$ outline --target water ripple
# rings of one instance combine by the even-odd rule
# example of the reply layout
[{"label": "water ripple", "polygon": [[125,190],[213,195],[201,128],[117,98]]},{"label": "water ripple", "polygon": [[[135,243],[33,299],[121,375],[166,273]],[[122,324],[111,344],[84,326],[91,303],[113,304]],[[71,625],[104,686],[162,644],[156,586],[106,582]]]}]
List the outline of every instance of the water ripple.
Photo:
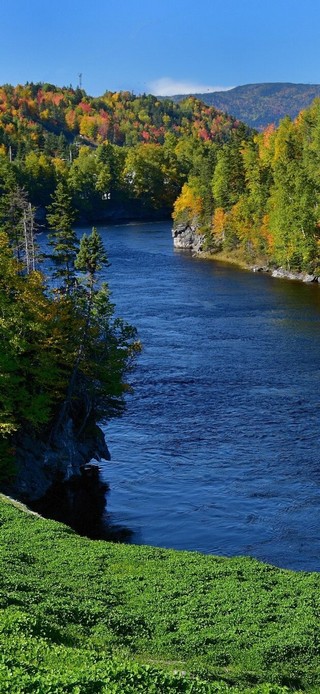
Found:
[{"label": "water ripple", "polygon": [[319,457],[320,292],[318,287],[301,285],[245,272],[216,263],[195,260],[172,249],[169,224],[112,226],[102,231],[112,265],[107,276],[119,313],[137,326],[144,347],[136,371],[130,376],[136,392],[128,398],[127,411],[123,418],[108,424],[105,434],[113,457],[105,466],[104,476],[111,486],[108,502],[108,514],[112,521],[133,528],[133,541],[231,556],[248,554],[281,566],[298,569],[320,570],[320,465]]}]

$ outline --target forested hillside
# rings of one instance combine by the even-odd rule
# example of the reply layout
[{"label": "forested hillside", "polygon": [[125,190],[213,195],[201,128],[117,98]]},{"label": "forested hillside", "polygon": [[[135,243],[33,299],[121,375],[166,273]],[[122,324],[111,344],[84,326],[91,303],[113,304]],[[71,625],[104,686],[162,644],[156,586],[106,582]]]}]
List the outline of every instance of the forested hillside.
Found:
[{"label": "forested hillside", "polygon": [[[261,131],[270,124],[278,125],[280,120],[286,116],[295,118],[301,110],[307,108],[316,97],[320,97],[320,85],[283,83],[264,83],[239,86],[227,91],[200,93],[192,95],[207,105],[228,113],[254,128]],[[171,98],[177,103],[183,101],[188,95],[178,95]]]},{"label": "forested hillside", "polygon": [[0,180],[6,189],[17,185],[25,187],[33,205],[47,206],[58,180],[64,179],[72,196],[74,207],[82,218],[95,220],[108,214],[108,210],[116,208],[118,204],[133,205],[133,214],[142,207],[151,211],[157,208],[169,213],[194,160],[211,142],[218,146],[237,132],[242,138],[247,130],[242,124],[194,99],[187,99],[182,106],[168,100],[160,101],[152,95],[136,97],[129,92],[105,93],[101,98],[90,98],[83,90],[61,89],[45,83],[13,87],[6,85],[0,89]]},{"label": "forested hillside", "polygon": [[238,142],[234,140],[222,146],[217,154],[216,165],[205,190],[200,176],[190,176],[175,204],[174,218],[176,223],[189,224],[206,234],[207,249],[214,253],[223,251],[248,263],[261,262],[284,267],[289,270],[303,270],[318,275],[320,271],[319,251],[320,237],[320,223],[319,210],[320,188],[319,168],[320,156],[320,100],[315,100],[310,108],[301,112],[295,121],[285,118],[276,130],[272,125],[262,133],[253,135],[245,141]]}]

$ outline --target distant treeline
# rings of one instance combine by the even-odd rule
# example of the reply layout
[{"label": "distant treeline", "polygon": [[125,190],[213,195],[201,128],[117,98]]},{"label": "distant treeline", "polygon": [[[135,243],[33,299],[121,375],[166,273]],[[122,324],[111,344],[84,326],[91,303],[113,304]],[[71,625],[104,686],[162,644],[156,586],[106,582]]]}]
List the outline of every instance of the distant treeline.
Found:
[{"label": "distant treeline", "polygon": [[25,191],[31,204],[46,209],[59,183],[64,184],[78,218],[93,221],[103,218],[108,210],[134,203],[146,210],[174,211],[175,222],[189,222],[206,233],[208,250],[240,253],[250,262],[257,258],[292,269],[305,269],[317,271],[319,226],[319,125],[320,101],[316,99],[308,110],[302,111],[295,121],[285,118],[276,130],[272,125],[259,135],[238,121],[190,96],[178,104],[149,95],[135,96],[129,92],[107,92],[99,98],[90,98],[83,90],[57,87],[49,84],[29,84],[15,87],[7,85],[0,88],[0,228],[16,224],[14,214],[8,212],[8,197],[17,189]]}]

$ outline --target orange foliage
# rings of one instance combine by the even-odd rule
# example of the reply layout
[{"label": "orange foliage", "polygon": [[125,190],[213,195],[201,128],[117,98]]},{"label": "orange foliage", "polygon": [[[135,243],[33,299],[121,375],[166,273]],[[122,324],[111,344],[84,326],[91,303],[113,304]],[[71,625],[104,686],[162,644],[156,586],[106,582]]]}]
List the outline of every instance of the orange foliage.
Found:
[{"label": "orange foliage", "polygon": [[212,222],[212,229],[214,236],[218,236],[220,237],[223,233],[226,224],[227,214],[221,207],[217,207],[213,215]]},{"label": "orange foliage", "polygon": [[265,148],[267,149],[270,147],[270,143],[271,137],[275,131],[275,125],[273,124],[271,124],[267,126],[263,133],[263,143]]},{"label": "orange foliage", "polygon": [[69,129],[72,130],[74,129],[77,123],[77,118],[75,110],[70,110],[66,112],[65,117],[65,121]]},{"label": "orange foliage", "polygon": [[261,237],[266,240],[267,244],[268,252],[272,254],[274,247],[274,237],[270,230],[269,223],[269,215],[267,214],[263,216],[261,228],[260,233],[261,233]]}]

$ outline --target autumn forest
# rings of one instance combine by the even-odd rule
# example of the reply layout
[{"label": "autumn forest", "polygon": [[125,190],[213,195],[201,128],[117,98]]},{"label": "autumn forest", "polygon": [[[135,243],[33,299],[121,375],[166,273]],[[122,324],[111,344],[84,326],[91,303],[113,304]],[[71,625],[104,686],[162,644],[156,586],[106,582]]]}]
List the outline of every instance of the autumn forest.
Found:
[{"label": "autumn forest", "polygon": [[[126,371],[139,348],[132,328],[114,318],[107,287],[99,284],[99,270],[108,262],[97,231],[79,241],[73,229],[78,220],[91,223],[131,217],[169,217],[173,210],[174,224],[188,226],[205,236],[205,250],[210,254],[222,252],[249,265],[260,263],[319,274],[320,126],[320,99],[293,121],[286,117],[276,130],[272,125],[260,133],[190,96],[179,104],[149,95],[135,96],[129,92],[107,92],[99,98],[90,98],[82,89],[59,88],[49,84],[30,84],[14,87],[6,85],[0,88],[0,264],[1,339],[5,348],[1,353],[1,386],[3,406],[1,414],[1,477],[10,472],[17,437],[22,430],[51,438],[66,414],[72,413],[81,432],[90,420],[109,416],[122,408]],[[36,231],[48,226],[52,276],[44,276],[36,242]]]}]

